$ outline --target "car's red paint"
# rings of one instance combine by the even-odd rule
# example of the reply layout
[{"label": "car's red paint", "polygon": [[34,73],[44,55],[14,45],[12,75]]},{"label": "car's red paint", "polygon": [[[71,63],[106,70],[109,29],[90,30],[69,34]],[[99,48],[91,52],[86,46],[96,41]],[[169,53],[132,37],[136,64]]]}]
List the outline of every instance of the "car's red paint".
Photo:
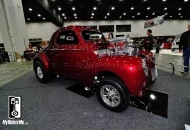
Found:
[{"label": "car's red paint", "polygon": [[46,53],[47,52],[42,51],[44,52],[39,53],[37,56],[36,58],[35,56],[35,60],[38,60],[42,62],[46,70],[50,70],[51,66],[50,68],[50,63],[49,58]]},{"label": "car's red paint", "polygon": [[89,85],[91,86],[93,82],[93,77],[99,73],[104,71],[113,73],[120,77],[120,78],[125,84],[128,88],[131,93],[132,94],[136,96],[140,96],[140,94],[143,90],[145,86],[143,86],[143,85],[146,80],[143,69],[141,63],[141,59],[139,58],[130,57],[122,56],[115,56],[111,57],[105,57],[98,60],[92,61],[94,62],[88,62],[90,63],[86,65],[81,75],[80,81],[82,84]]},{"label": "car's red paint", "polygon": [[[101,58],[97,56],[96,51],[98,47],[93,41],[85,41],[82,36],[81,33],[82,30],[93,30],[87,27],[79,26],[67,26],[69,27],[64,27],[60,29],[53,34],[51,39],[50,44],[47,48],[37,55],[33,62],[40,60],[48,70],[55,74],[70,78],[77,80],[82,84],[89,87],[93,87],[94,77],[101,73],[112,73],[118,76],[122,80],[126,87],[129,91],[131,95],[136,96],[142,96],[146,88],[150,86],[149,82],[150,78],[145,75],[144,69],[142,66],[142,57],[126,56],[117,55],[111,56],[103,55]],[[66,30],[70,30],[74,31],[78,39],[78,44],[66,45],[61,45],[57,44],[57,40],[60,34]],[[145,56],[149,71],[149,76],[151,71],[155,65],[153,61],[153,54],[150,52],[140,51],[139,53]],[[123,46],[123,44],[119,43],[120,46]]]}]

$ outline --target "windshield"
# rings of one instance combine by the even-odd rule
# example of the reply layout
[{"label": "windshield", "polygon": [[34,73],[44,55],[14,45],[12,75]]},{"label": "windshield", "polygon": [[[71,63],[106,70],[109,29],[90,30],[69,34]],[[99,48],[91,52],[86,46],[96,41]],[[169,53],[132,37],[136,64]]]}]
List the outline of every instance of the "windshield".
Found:
[{"label": "windshield", "polygon": [[84,30],[83,32],[82,30],[82,35],[85,41],[88,40],[100,40],[104,42],[106,42],[106,40],[103,34],[99,32],[95,31]]}]

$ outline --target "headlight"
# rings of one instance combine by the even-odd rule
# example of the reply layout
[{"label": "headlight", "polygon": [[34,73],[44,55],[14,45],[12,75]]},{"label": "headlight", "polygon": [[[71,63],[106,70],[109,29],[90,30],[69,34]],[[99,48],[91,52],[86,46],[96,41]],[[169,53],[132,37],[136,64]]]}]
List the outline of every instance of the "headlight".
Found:
[{"label": "headlight", "polygon": [[145,75],[148,76],[148,69],[145,59],[142,59],[142,66],[144,70]]}]

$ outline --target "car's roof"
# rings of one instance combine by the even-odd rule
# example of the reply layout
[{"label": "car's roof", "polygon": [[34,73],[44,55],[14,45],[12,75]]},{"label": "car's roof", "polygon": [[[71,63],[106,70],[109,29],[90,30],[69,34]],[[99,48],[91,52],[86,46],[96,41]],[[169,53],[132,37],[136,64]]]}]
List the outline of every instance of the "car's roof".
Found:
[{"label": "car's roof", "polygon": [[70,30],[76,30],[74,29],[79,30],[95,30],[91,28],[86,26],[74,25],[70,25],[62,28],[65,28],[63,29]]}]

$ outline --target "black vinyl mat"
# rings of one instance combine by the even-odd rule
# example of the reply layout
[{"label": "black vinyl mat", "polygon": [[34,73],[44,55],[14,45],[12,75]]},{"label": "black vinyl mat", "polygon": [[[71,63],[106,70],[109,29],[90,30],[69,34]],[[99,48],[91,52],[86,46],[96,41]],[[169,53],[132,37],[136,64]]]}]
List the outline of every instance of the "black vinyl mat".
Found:
[{"label": "black vinyl mat", "polygon": [[168,94],[163,93],[155,91],[149,90],[148,90],[146,94],[142,97],[139,98],[131,97],[131,106],[135,107],[140,109],[151,113],[157,115],[167,118],[168,114]]},{"label": "black vinyl mat", "polygon": [[66,89],[78,94],[87,98],[89,98],[93,96],[94,94],[94,92],[90,91],[86,91],[84,86],[78,83],[75,84],[67,88]]},{"label": "black vinyl mat", "polygon": [[[142,97],[139,98],[131,97],[130,105],[137,108],[151,113],[154,114],[167,118],[168,104],[168,95],[164,93],[159,92],[150,90],[148,90],[146,94]],[[88,98],[92,97],[94,94],[95,93],[91,91],[87,91],[86,92],[85,87],[78,83],[75,84],[67,88],[66,89],[80,95],[85,97]]]}]

